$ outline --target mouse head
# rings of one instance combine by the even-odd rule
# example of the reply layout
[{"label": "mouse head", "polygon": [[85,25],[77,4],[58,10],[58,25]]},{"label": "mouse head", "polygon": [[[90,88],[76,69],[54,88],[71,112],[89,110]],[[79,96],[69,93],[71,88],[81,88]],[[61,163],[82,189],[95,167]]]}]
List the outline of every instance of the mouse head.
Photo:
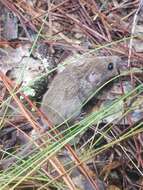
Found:
[{"label": "mouse head", "polygon": [[89,82],[94,86],[95,85],[101,85],[101,84],[106,82],[113,77],[119,74],[119,72],[121,65],[121,61],[120,57],[116,56],[107,56],[105,57],[97,57],[91,61],[91,65],[92,65],[86,77]]}]

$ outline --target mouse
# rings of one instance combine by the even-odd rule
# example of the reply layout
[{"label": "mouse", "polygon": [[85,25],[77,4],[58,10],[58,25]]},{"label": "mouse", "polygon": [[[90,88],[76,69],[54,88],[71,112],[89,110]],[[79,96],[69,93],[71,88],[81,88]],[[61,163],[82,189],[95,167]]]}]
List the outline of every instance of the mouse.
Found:
[{"label": "mouse", "polygon": [[103,56],[97,57],[93,55],[87,55],[77,59],[72,62],[69,61],[69,64],[66,64],[65,68],[61,72],[56,75],[51,84],[48,90],[44,95],[42,100],[41,107],[42,112],[46,115],[53,125],[59,125],[65,121],[65,120],[72,121],[80,115],[83,103],[90,97],[92,93],[93,93],[106,82],[113,77],[119,74],[119,69],[121,62],[121,58],[118,56]]}]

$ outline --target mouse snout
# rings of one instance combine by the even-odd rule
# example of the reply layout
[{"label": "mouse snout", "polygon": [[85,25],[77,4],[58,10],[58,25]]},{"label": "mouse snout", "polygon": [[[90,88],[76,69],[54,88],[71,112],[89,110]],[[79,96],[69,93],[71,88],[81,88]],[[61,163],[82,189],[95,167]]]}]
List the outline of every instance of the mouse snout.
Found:
[{"label": "mouse snout", "polygon": [[121,72],[121,71],[125,71],[126,69],[126,67],[123,60],[121,58],[117,60],[119,61],[116,62],[116,68],[119,75]]}]

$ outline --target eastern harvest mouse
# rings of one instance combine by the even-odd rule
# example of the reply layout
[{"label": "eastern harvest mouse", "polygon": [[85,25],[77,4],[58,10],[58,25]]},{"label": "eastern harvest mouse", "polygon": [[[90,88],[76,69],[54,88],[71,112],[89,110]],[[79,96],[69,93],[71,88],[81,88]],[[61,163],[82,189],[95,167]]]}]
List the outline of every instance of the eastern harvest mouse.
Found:
[{"label": "eastern harvest mouse", "polygon": [[[55,125],[61,124],[64,120],[70,118],[74,119],[80,114],[82,105],[90,96],[93,93],[103,84],[113,77],[118,75],[118,69],[121,70],[122,66],[120,68],[121,60],[118,56],[99,57],[95,57],[89,54],[88,56],[80,58],[73,62],[69,61],[69,65],[65,66],[65,68],[62,72],[57,74],[53,80],[48,90],[45,94],[42,101],[41,109],[45,114],[52,122]],[[16,161],[18,157],[22,159],[26,156],[35,151],[34,147],[33,143],[28,145],[17,154],[7,159],[2,160],[0,163],[0,167],[3,169],[7,168]],[[39,137],[39,132],[37,136]]]},{"label": "eastern harvest mouse", "polygon": [[56,76],[53,80],[49,89],[45,94],[42,101],[41,109],[48,118],[54,125],[58,125],[68,119],[74,119],[80,114],[82,105],[90,96],[90,95],[96,91],[99,87],[110,79],[118,74],[118,69],[122,60],[117,56],[96,57],[92,55],[88,55],[88,56],[78,59],[72,63],[66,65],[64,70],[56,75]]}]

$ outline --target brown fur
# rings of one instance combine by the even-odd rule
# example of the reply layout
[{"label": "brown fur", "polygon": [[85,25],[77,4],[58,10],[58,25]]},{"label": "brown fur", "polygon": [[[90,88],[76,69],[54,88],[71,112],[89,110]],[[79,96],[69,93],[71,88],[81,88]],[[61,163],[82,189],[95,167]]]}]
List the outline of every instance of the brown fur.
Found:
[{"label": "brown fur", "polygon": [[[72,63],[68,64],[62,72],[56,75],[49,89],[44,96],[41,107],[42,111],[44,112],[54,125],[58,125],[67,119],[75,119],[80,113],[83,102],[87,100],[91,94],[97,90],[100,86],[111,78],[118,74],[117,69],[120,62],[120,58],[116,56],[100,57],[94,57],[93,55],[89,55],[78,60]],[[113,63],[113,69],[109,71],[108,67],[109,63]]]}]

